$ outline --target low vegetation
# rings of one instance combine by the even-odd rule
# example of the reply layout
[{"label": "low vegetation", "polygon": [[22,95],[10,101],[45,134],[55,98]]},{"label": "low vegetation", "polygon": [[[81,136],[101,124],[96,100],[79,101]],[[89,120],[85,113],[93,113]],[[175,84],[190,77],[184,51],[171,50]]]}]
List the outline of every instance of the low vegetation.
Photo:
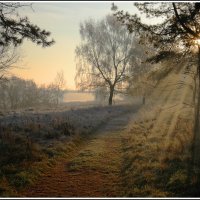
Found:
[{"label": "low vegetation", "polygon": [[73,152],[80,143],[84,141],[90,133],[96,129],[109,119],[122,113],[130,111],[130,106],[117,106],[109,107],[95,107],[86,109],[72,110],[54,113],[50,112],[45,114],[34,114],[28,113],[25,115],[19,114],[16,116],[12,116],[2,117],[0,129],[0,150],[1,154],[0,159],[0,196],[17,196],[18,191],[29,185],[33,184],[42,173],[54,164],[59,157],[68,156]]},{"label": "low vegetation", "polygon": [[174,130],[170,135],[170,136],[164,133],[162,124],[159,125],[159,129],[155,130],[154,125],[158,119],[155,117],[149,117],[143,120],[138,120],[123,137],[123,147],[124,155],[122,172],[123,196],[130,196],[139,197],[143,196],[156,197],[188,196],[198,194],[195,185],[197,185],[197,176],[190,177],[190,171],[192,167],[191,154],[191,147],[193,134],[192,133],[192,124],[189,120],[179,119]]},{"label": "low vegetation", "polygon": [[[123,152],[122,173],[121,171],[123,193],[122,196],[139,197],[143,196],[147,197],[178,197],[199,196],[198,186],[199,184],[199,167],[193,165],[192,154],[192,148],[194,133],[193,134],[194,120],[194,110],[192,106],[192,91],[190,87],[187,87],[192,79],[190,76],[184,75],[185,68],[183,67],[177,74],[177,70],[172,70],[169,75],[160,81],[160,83],[149,97],[148,102],[138,113],[134,122],[130,126],[128,130],[123,134],[122,145]],[[186,84],[179,84],[182,79],[182,75]]]},{"label": "low vegetation", "polygon": [[[64,72],[59,72],[51,84],[39,86],[33,81],[9,76],[10,70],[16,67],[20,58],[17,48],[27,39],[43,47],[47,47],[53,45],[55,41],[50,38],[51,33],[31,23],[26,16],[21,16],[22,7],[31,5],[19,3],[0,3],[0,135],[0,197],[22,196],[26,195],[35,196],[40,192],[44,196],[53,194],[55,196],[92,196],[158,197],[196,197],[200,196],[199,186],[200,182],[200,48],[200,3],[141,3],[135,2],[134,7],[139,11],[132,14],[118,9],[116,5],[112,4],[113,15],[108,15],[101,20],[89,19],[80,23],[80,32],[81,40],[75,51],[76,59],[76,71],[75,80],[77,88],[94,94],[95,100],[91,102],[67,104],[63,102],[65,86]],[[119,101],[120,93],[124,97],[120,104],[114,104]],[[136,104],[136,97],[141,102]],[[128,98],[133,104],[128,104]],[[146,14],[146,20],[142,19]],[[104,107],[105,102],[109,105]],[[51,66],[46,65],[50,70]],[[68,12],[58,12],[62,14]]]}]

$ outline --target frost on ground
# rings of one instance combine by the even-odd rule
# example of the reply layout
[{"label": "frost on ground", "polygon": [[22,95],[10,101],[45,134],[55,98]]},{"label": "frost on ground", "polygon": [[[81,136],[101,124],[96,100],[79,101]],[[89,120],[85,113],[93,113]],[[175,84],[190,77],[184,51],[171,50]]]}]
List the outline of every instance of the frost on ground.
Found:
[{"label": "frost on ground", "polygon": [[40,112],[33,111],[19,112],[10,113],[6,115],[0,117],[1,130],[8,129],[15,134],[19,133],[24,134],[31,138],[38,139],[50,139],[70,136],[76,134],[88,133],[97,127],[110,118],[114,116],[120,115],[121,113],[129,111],[134,105],[127,105],[116,105],[111,107],[109,106],[94,106],[92,107],[75,109],[73,108],[63,111],[59,109],[55,110],[51,110]]},{"label": "frost on ground", "polygon": [[91,134],[96,132],[98,128],[112,118],[136,109],[137,105],[127,104],[120,104],[122,105],[106,106],[96,106],[86,108],[59,110],[51,110],[40,112],[32,111],[9,113],[6,115],[0,117],[0,196],[16,196],[19,190],[34,183],[37,179],[40,176],[60,158],[73,155],[73,152],[79,151],[80,144],[84,143]]}]

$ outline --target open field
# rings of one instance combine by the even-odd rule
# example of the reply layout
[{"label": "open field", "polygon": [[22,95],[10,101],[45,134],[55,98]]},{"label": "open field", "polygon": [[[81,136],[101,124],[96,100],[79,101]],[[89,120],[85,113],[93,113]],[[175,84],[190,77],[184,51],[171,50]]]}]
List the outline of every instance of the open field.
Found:
[{"label": "open field", "polygon": [[190,105],[192,101],[191,88],[186,86],[191,83],[192,79],[184,74],[185,70],[183,66],[180,71],[172,70],[170,76],[166,76],[153,91],[153,93],[146,100],[145,106],[138,101],[134,104],[120,103],[111,107],[107,106],[100,106],[89,102],[64,104],[55,109],[29,110],[5,114],[1,116],[1,175],[0,190],[2,196],[67,197],[115,197],[120,196],[139,197],[150,196],[148,197],[199,196],[198,187],[199,183],[197,167],[192,174],[191,149],[193,138],[193,109]]},{"label": "open field", "polygon": [[[97,197],[116,196],[120,196],[120,171],[122,163],[122,159],[121,132],[125,129],[133,114],[129,112],[110,120],[97,130],[95,134],[90,136],[84,145],[80,145],[80,147],[77,151],[75,155],[56,164],[55,168],[43,174],[44,175],[35,186],[31,187],[25,191],[24,196],[40,196],[44,197],[46,196],[69,197],[78,197],[76,196],[86,197],[90,196]],[[41,184],[42,185],[46,186],[41,188]]]},{"label": "open field", "polygon": [[17,195],[17,191],[28,185],[32,184],[41,173],[54,163],[57,157],[68,155],[75,150],[79,149],[78,145],[84,141],[90,134],[103,125],[106,121],[129,111],[135,108],[133,105],[120,105],[111,107],[106,106],[102,107],[97,107],[73,109],[68,109],[64,111],[54,111],[38,112],[32,111],[10,113],[1,117],[1,160],[0,158],[1,166],[1,181],[0,183],[2,196]]},{"label": "open field", "polygon": [[146,2],[91,2],[42,2],[0,1],[0,197],[48,197],[77,197],[99,198],[118,197],[152,198],[200,197],[200,2]]}]

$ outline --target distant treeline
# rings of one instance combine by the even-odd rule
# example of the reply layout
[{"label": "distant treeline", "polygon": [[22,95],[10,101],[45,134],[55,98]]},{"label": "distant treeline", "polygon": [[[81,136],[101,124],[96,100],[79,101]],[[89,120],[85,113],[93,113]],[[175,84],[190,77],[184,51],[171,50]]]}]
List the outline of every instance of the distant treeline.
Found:
[{"label": "distant treeline", "polygon": [[6,110],[23,108],[27,108],[37,106],[43,106],[56,105],[62,100],[64,92],[61,90],[59,86],[54,83],[50,84],[46,86],[45,85],[39,86],[33,81],[31,80],[25,80],[14,76],[10,78],[7,78],[7,80],[0,84],[0,110]]}]

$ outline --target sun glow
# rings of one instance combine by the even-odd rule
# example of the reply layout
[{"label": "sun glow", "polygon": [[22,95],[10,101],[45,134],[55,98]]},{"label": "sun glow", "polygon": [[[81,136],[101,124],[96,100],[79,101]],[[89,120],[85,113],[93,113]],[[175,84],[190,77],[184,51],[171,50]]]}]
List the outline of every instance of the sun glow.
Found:
[{"label": "sun glow", "polygon": [[195,39],[195,41],[194,41],[196,45],[200,45],[200,39]]}]

